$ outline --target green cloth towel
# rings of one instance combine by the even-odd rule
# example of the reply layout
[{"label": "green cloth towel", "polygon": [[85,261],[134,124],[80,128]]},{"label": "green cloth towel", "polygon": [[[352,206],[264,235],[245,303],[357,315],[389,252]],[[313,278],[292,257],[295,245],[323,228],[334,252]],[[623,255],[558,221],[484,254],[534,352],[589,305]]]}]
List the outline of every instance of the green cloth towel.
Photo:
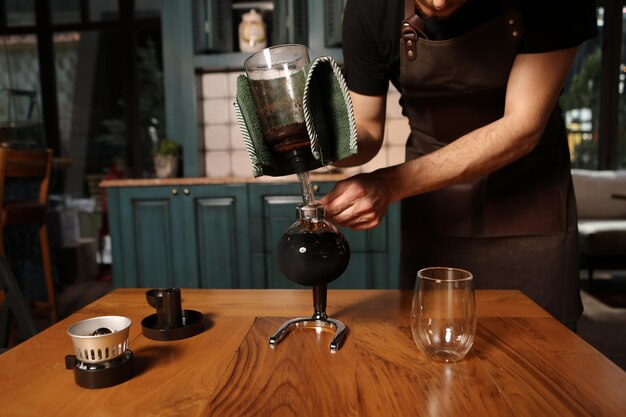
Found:
[{"label": "green cloth towel", "polygon": [[[346,84],[338,64],[330,57],[319,57],[308,66],[303,98],[303,107],[306,127],[311,141],[311,152],[321,166],[332,164],[357,152],[357,133],[352,104]],[[263,139],[260,123],[247,77],[242,74],[237,79],[237,92],[235,106],[238,123],[253,169],[253,176],[258,177],[263,175],[276,176],[294,174],[292,166],[284,155],[271,149]]]}]

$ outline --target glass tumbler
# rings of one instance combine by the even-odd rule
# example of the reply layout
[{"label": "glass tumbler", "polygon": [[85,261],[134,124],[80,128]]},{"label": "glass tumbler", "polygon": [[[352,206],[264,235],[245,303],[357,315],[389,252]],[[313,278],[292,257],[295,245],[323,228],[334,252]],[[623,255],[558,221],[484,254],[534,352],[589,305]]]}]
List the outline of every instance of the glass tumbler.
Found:
[{"label": "glass tumbler", "polygon": [[472,347],[476,329],[475,296],[473,281],[473,275],[468,271],[456,268],[440,267],[424,268],[418,272],[411,310],[411,329],[414,340],[419,350],[434,361],[443,362],[455,362],[463,359]]}]

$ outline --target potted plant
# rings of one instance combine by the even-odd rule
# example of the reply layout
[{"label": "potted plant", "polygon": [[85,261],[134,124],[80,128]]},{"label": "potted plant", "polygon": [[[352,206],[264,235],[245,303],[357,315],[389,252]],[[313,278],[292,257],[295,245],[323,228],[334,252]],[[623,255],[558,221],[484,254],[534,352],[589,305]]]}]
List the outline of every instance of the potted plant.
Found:
[{"label": "potted plant", "polygon": [[182,147],[177,141],[165,138],[160,140],[159,140],[155,149],[153,157],[156,174],[157,178],[172,178],[177,176],[179,168],[180,157],[182,152]]}]

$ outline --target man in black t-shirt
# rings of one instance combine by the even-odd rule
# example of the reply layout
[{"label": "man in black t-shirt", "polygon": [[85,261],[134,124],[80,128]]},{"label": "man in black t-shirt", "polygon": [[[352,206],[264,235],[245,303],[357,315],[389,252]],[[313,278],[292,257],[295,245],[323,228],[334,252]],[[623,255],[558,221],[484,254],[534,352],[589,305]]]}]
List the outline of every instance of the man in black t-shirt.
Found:
[{"label": "man in black t-shirt", "polygon": [[597,33],[593,0],[517,0],[424,0],[406,1],[348,0],[344,15],[344,59],[347,84],[351,91],[359,138],[359,154],[340,162],[340,166],[362,165],[376,155],[382,144],[385,120],[386,93],[390,82],[401,91],[403,108],[411,128],[405,163],[340,181],[321,201],[331,222],[361,231],[377,226],[392,202],[402,200],[402,246],[400,287],[411,288],[418,269],[429,266],[453,266],[468,269],[475,275],[477,288],[519,288],[566,324],[574,325],[582,310],[578,288],[576,217],[564,124],[557,103],[566,76],[576,54],[577,46]]},{"label": "man in black t-shirt", "polygon": [[[400,27],[403,18],[404,4],[403,0],[350,0],[347,4],[343,22],[343,52],[346,80],[351,91],[368,96],[382,95],[386,93],[390,81],[399,91],[399,39]],[[537,53],[573,47],[596,35],[595,1],[583,0],[568,1],[520,0],[516,2],[522,13],[526,31],[519,47],[519,53]],[[482,0],[470,2],[471,7],[441,22],[435,19],[429,21],[435,36],[430,39],[443,39],[452,37],[456,33],[487,19],[502,11],[502,2],[497,0]]]}]

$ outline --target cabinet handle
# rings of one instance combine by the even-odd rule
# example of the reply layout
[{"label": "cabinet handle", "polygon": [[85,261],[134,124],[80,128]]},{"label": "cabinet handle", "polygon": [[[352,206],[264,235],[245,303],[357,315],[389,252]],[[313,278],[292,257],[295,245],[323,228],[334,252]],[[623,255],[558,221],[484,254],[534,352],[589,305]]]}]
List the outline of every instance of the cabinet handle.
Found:
[{"label": "cabinet handle", "polygon": [[190,194],[190,190],[188,188],[184,188],[183,191],[184,195],[188,195]]},{"label": "cabinet handle", "polygon": [[320,188],[319,185],[315,185],[314,184],[313,189],[315,192],[319,191]]},{"label": "cabinet handle", "polygon": [[178,190],[176,188],[172,188],[174,189],[171,189],[171,194],[175,196],[178,195]]}]

